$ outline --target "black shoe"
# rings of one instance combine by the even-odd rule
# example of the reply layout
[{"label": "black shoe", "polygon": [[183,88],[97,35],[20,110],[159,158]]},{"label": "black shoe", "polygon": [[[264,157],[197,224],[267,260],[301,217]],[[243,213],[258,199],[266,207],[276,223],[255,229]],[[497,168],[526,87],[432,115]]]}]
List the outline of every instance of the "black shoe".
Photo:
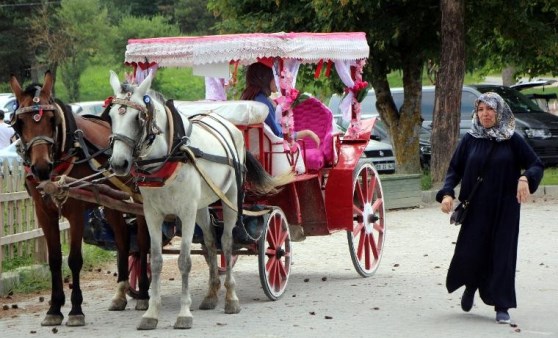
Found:
[{"label": "black shoe", "polygon": [[476,289],[466,287],[461,299],[461,307],[463,311],[468,312],[472,309],[473,304],[474,300],[474,296],[476,291]]}]

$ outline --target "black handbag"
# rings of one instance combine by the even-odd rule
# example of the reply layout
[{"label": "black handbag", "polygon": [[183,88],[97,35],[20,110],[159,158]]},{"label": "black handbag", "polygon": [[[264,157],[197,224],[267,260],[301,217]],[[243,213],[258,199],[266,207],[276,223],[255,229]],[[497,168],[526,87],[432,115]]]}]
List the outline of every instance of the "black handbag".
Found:
[{"label": "black handbag", "polygon": [[[468,209],[467,207],[468,205],[468,201],[464,201],[466,202],[460,203],[458,204],[452,213],[450,217],[450,224],[453,224],[458,225],[462,224],[466,217]],[[466,204],[464,203],[467,202]]]},{"label": "black handbag", "polygon": [[450,224],[461,225],[464,221],[467,215],[469,209],[469,205],[478,187],[483,180],[483,177],[486,166],[491,154],[494,147],[494,143],[492,143],[489,151],[482,168],[472,189],[467,199],[457,205],[452,213],[450,217]]}]

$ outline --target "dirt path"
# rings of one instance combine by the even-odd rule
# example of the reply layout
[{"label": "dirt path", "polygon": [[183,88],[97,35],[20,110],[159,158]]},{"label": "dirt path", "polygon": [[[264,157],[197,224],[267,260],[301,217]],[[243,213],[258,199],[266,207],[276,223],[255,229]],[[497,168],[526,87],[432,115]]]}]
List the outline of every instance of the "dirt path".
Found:
[{"label": "dirt path", "polygon": [[[387,215],[388,228],[385,252],[380,268],[374,277],[364,279],[358,276],[351,264],[345,233],[336,233],[330,236],[312,237],[293,246],[294,263],[285,296],[274,302],[267,300],[260,286],[256,256],[242,256],[236,264],[235,273],[242,310],[238,315],[224,315],[223,289],[220,293],[220,302],[216,310],[202,311],[198,308],[206,289],[207,271],[202,257],[194,256],[195,267],[192,271],[191,285],[193,304],[194,325],[191,330],[181,331],[171,329],[179,308],[180,279],[176,267],[176,257],[170,256],[164,263],[162,283],[162,310],[157,329],[153,331],[139,331],[135,329],[143,313],[132,310],[136,302],[130,300],[124,312],[110,312],[106,310],[113,292],[114,278],[111,274],[100,273],[88,283],[84,295],[85,327],[73,328],[62,326],[56,328],[56,337],[179,337],[187,335],[197,337],[402,337],[505,337],[520,333],[525,337],[558,337],[558,311],[555,306],[558,290],[555,282],[558,269],[558,256],[555,243],[558,236],[558,201],[531,204],[523,206],[517,279],[518,308],[510,311],[514,325],[499,325],[494,322],[494,310],[476,298],[475,305],[470,313],[461,312],[460,305],[461,290],[449,295],[444,288],[445,276],[459,228],[448,224],[448,216],[440,212],[437,206],[410,210],[390,211]],[[7,310],[0,321],[2,337],[43,336],[52,335],[54,329],[39,326],[48,304],[39,302],[34,294],[29,303],[21,301],[22,311]],[[62,310],[66,315],[69,309],[66,305]]]}]

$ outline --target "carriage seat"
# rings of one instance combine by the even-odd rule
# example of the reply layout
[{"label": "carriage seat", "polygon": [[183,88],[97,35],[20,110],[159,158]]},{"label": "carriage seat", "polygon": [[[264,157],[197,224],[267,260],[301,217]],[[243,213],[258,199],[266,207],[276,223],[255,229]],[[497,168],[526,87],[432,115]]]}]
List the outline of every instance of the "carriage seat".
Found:
[{"label": "carriage seat", "polygon": [[308,170],[316,171],[326,166],[331,166],[334,162],[333,115],[330,109],[317,99],[312,96],[294,107],[293,111],[294,125],[294,130],[297,131],[308,129],[314,131],[320,139],[319,149],[314,142],[308,137],[304,138],[305,154],[305,162]]},{"label": "carriage seat", "polygon": [[268,109],[266,105],[259,102],[244,100],[239,100],[235,101],[174,101],[174,105],[181,114],[187,117],[200,113],[207,114],[214,112],[236,125],[250,125],[263,123],[268,114]]}]

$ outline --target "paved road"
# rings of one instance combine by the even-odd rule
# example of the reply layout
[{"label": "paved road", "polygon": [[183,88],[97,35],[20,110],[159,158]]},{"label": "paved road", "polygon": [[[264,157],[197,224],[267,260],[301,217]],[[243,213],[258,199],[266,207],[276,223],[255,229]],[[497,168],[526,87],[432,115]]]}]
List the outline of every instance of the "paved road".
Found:
[{"label": "paved road", "polygon": [[[415,209],[391,211],[387,214],[388,233],[383,261],[375,276],[365,279],[358,276],[352,266],[344,233],[311,238],[294,246],[294,264],[288,288],[283,298],[275,302],[268,301],[260,287],[255,256],[241,256],[235,268],[242,311],[236,315],[225,315],[223,309],[223,298],[216,310],[206,311],[196,310],[205,292],[206,272],[202,257],[195,256],[195,269],[191,283],[194,308],[194,328],[185,332],[172,329],[179,304],[178,293],[180,289],[179,277],[163,279],[163,309],[157,330],[147,332],[134,330],[142,314],[133,310],[134,300],[130,301],[125,312],[117,313],[106,311],[111,294],[106,287],[91,284],[84,294],[87,326],[79,328],[59,327],[55,337],[175,337],[187,335],[197,337],[396,337],[506,337],[520,334],[524,337],[558,337],[558,285],[557,281],[558,263],[558,201],[538,202],[525,205],[522,214],[517,283],[518,308],[509,311],[516,326],[495,323],[493,309],[485,305],[477,298],[472,311],[466,314],[459,309],[461,290],[449,295],[444,288],[445,275],[453,249],[458,228],[448,224],[448,216],[440,212],[437,205]],[[52,328],[44,328],[39,325],[45,311],[29,313],[0,321],[1,337],[52,336]],[[164,271],[172,275],[177,258],[171,255],[165,262]],[[66,305],[64,314],[70,310]]]}]

